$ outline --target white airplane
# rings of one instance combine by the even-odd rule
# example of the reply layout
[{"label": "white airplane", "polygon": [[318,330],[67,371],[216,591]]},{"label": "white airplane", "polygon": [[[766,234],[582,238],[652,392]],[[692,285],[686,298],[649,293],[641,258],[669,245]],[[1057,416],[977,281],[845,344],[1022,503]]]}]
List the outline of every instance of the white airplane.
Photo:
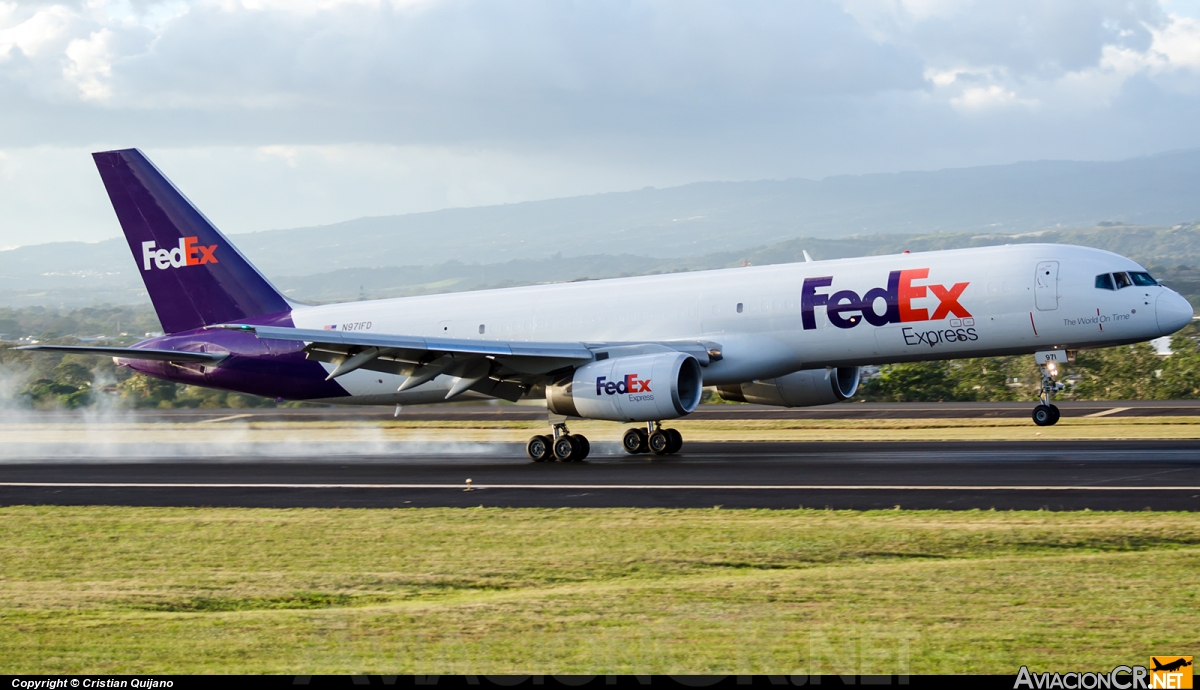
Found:
[{"label": "white airplane", "polygon": [[790,407],[836,403],[855,395],[863,365],[1033,353],[1042,371],[1040,402],[1032,412],[1036,425],[1055,424],[1060,416],[1050,399],[1063,385],[1055,381],[1058,366],[1080,349],[1135,343],[1176,332],[1193,318],[1193,308],[1181,295],[1157,283],[1144,268],[1123,256],[1075,245],[1027,244],[752,267],[311,306],[286,300],[138,149],[93,154],[165,333],[130,347],[34,346],[27,349],[111,354],[120,365],[161,379],[282,399],[357,405],[425,404],[452,400],[546,398],[552,434],[533,436],[526,448],[533,461],[579,461],[590,452],[588,439],[568,431],[567,420],[584,418],[646,424],[628,429],[622,443],[629,453],[675,454],[683,446],[680,433],[661,424],[695,411],[704,386],[714,386],[725,399]]}]

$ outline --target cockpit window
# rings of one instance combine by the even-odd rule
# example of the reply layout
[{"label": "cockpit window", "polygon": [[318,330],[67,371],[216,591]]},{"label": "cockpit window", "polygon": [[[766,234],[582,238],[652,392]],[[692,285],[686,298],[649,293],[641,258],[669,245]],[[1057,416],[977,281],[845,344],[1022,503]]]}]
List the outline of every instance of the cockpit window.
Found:
[{"label": "cockpit window", "polygon": [[1130,272],[1129,275],[1132,280],[1134,285],[1141,286],[1152,286],[1157,285],[1157,282],[1151,277],[1149,273],[1143,272]]},{"label": "cockpit window", "polygon": [[1118,289],[1129,287],[1133,284],[1132,283],[1128,275],[1124,272],[1113,273],[1113,276]]},{"label": "cockpit window", "polygon": [[1111,274],[1105,274],[1096,275],[1095,283],[1095,287],[1099,289],[1115,290]]}]

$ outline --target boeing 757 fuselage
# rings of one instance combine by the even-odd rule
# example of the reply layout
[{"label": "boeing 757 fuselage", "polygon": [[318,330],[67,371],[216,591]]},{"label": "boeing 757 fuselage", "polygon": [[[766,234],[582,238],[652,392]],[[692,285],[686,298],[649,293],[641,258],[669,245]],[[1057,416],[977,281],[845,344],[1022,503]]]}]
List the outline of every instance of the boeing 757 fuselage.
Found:
[{"label": "boeing 757 fuselage", "polygon": [[1192,306],[1130,259],[1105,251],[1069,245],[1025,244],[556,284],[307,307],[284,298],[237,250],[138,150],[121,150],[93,155],[166,335],[126,348],[34,346],[113,355],[119,364],[156,378],[276,398],[359,405],[423,404],[450,400],[546,398],[554,434],[531,438],[527,451],[534,460],[580,460],[588,454],[588,440],[567,430],[568,419],[584,418],[646,423],[628,430],[622,441],[629,452],[678,453],[683,438],[661,422],[694,412],[704,386],[713,386],[727,399],[785,406],[826,405],[855,395],[861,365],[999,355],[1035,354],[1043,372],[1041,399],[1032,416],[1039,425],[1057,422],[1055,368],[1076,350],[1141,342],[1175,332],[1192,320]]}]

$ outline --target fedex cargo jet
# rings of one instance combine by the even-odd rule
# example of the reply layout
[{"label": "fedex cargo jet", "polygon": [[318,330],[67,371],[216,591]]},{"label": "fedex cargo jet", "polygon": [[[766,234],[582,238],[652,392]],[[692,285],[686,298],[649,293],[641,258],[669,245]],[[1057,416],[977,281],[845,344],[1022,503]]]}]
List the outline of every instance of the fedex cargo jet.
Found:
[{"label": "fedex cargo jet", "polygon": [[93,156],[166,335],[130,347],[40,346],[24,348],[112,355],[118,364],[160,379],[282,399],[357,405],[419,404],[472,399],[545,398],[552,433],[533,437],[526,448],[533,461],[578,461],[588,456],[588,439],[569,432],[567,421],[582,418],[638,423],[622,437],[628,453],[675,454],[683,445],[679,432],[662,424],[695,411],[704,386],[713,386],[725,399],[791,407],[836,403],[855,395],[862,365],[1032,353],[1043,371],[1040,401],[1032,412],[1035,424],[1055,424],[1056,367],[1079,349],[1135,343],[1173,333],[1192,320],[1193,308],[1181,295],[1157,283],[1143,267],[1117,254],[1078,246],[1029,244],[753,267],[312,306],[298,304],[281,295],[139,150],[99,152]]}]

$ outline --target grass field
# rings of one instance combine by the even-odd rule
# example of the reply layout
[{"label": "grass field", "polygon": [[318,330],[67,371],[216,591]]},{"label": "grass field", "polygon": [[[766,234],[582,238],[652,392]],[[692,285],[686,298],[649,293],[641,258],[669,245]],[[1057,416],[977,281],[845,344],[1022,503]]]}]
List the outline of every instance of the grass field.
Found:
[{"label": "grass field", "polygon": [[0,673],[146,673],[150,672],[299,673],[634,673],[705,672],[786,673],[1015,672],[1019,665],[1067,671],[1145,662],[1150,654],[1193,654],[1200,645],[1200,517],[1194,514],[1002,512],[448,509],[317,510],[0,507]]}]

